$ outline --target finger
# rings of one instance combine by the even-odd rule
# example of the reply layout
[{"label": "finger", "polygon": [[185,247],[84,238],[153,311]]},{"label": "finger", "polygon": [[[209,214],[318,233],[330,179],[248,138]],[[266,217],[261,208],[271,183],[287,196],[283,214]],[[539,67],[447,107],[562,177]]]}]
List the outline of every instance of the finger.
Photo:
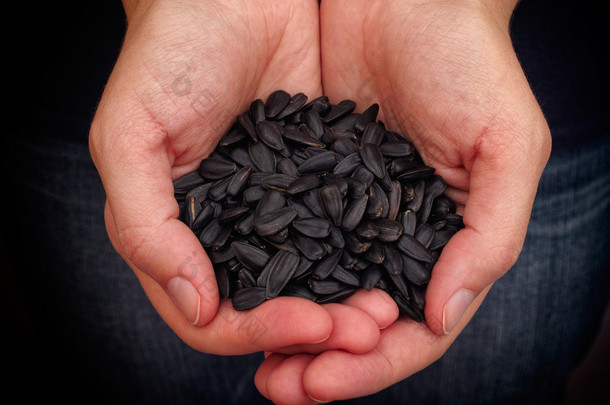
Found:
[{"label": "finger", "polygon": [[[519,141],[521,135],[507,134],[508,140],[499,140],[494,136],[485,137],[479,142],[476,156],[470,170],[470,188],[463,215],[465,227],[456,234],[445,247],[435,266],[426,294],[426,317],[432,330],[439,334],[448,332],[454,327],[474,297],[506,273],[515,262],[522,248],[540,176],[548,158],[548,150],[542,141]],[[532,139],[545,140],[545,129],[539,124],[539,131],[527,135]],[[532,129],[537,127],[532,123]]]},{"label": "finger", "polygon": [[271,399],[270,395],[267,388],[267,382],[272,372],[285,360],[290,356],[277,353],[269,353],[269,355],[266,355],[264,360],[262,364],[258,368],[254,378],[255,385],[260,393],[267,399]]},{"label": "finger", "polygon": [[381,332],[379,343],[375,349],[365,354],[355,354],[339,350],[331,350],[318,355],[309,365],[302,377],[305,390],[310,397],[322,402],[329,402],[335,400],[342,400],[374,394],[418,372],[442,356],[465,326],[480,304],[487,290],[480,294],[459,323],[450,334],[440,336],[435,334],[423,323],[416,322],[406,317],[402,317]]},{"label": "finger", "polygon": [[313,404],[316,402],[310,398],[304,388],[303,384],[302,377],[307,367],[315,357],[308,354],[297,354],[286,358],[280,363],[276,365],[270,373],[266,381],[265,386],[266,392],[268,396],[274,403],[279,405],[286,404]]},{"label": "finger", "polygon": [[151,301],[164,320],[190,347],[203,352],[221,355],[230,355],[247,354],[262,351],[275,352],[286,346],[318,342],[328,339],[333,328],[333,320],[326,310],[319,305],[307,300],[291,297],[278,297],[272,300],[268,300],[253,309],[245,311],[235,311],[230,300],[221,299],[217,314],[205,327],[196,327],[184,321],[181,312],[155,281],[142,272],[136,272]]},{"label": "finger", "polygon": [[394,300],[384,291],[380,289],[375,288],[370,291],[361,289],[351,296],[342,301],[342,304],[357,308],[369,315],[376,323],[380,329],[384,329],[393,323],[399,317],[399,310]]},{"label": "finger", "polygon": [[373,349],[377,344],[379,337],[379,328],[375,320],[366,313],[358,308],[347,305],[336,303],[326,304],[321,306],[329,315],[332,320],[332,332],[329,337],[320,343],[310,344],[301,344],[283,348],[277,351],[284,354],[303,353],[319,353],[327,350],[336,349],[340,349],[355,353],[365,353]]},{"label": "finger", "polygon": [[148,227],[144,226],[133,231],[125,230],[121,238],[117,229],[117,221],[108,203],[105,210],[105,218],[109,237],[114,247],[131,267],[145,273],[161,286],[167,296],[171,298],[175,306],[181,310],[183,321],[199,326],[207,324],[216,314],[219,295],[212,265],[196,236],[179,220],[170,218],[157,225]]}]

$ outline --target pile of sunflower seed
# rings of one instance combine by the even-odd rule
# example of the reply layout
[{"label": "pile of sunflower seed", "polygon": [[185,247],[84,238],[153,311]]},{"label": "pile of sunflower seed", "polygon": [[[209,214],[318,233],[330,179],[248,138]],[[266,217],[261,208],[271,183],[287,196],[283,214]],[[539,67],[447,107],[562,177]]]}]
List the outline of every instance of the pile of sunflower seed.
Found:
[{"label": "pile of sunflower seed", "polygon": [[196,234],[214,266],[218,286],[222,296],[231,299],[235,310],[247,310],[277,296],[302,297],[321,304],[340,301],[360,289],[380,288],[392,296],[402,313],[420,322],[424,320],[425,290],[435,263],[442,249],[452,236],[464,226],[455,204],[445,193],[446,182],[424,163],[412,143],[377,120],[379,107],[376,103],[357,114],[355,101],[344,100],[333,105],[325,95],[310,101],[302,92],[292,96],[282,89],[270,94],[266,101],[255,99],[247,111],[241,113],[209,157],[201,161],[200,168],[174,180],[174,193],[180,208],[180,218]]}]

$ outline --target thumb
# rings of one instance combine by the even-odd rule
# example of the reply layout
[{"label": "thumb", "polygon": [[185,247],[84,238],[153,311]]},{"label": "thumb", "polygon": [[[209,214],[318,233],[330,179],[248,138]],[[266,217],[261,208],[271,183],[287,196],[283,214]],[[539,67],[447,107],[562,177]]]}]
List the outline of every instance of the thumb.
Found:
[{"label": "thumb", "polygon": [[121,111],[131,111],[130,120],[115,118],[121,114],[111,114],[117,107],[98,110],[90,131],[90,147],[91,155],[104,185],[107,197],[105,217],[108,234],[115,248],[134,270],[140,270],[158,283],[184,314],[185,322],[199,326],[207,324],[217,314],[219,295],[212,266],[196,235],[178,219],[179,208],[174,197],[174,188],[172,180],[172,159],[169,153],[169,142],[166,131],[146,118],[146,113],[127,109]]},{"label": "thumb", "polygon": [[469,194],[464,208],[463,219],[465,227],[456,233],[443,250],[435,266],[426,294],[426,317],[429,327],[438,335],[450,333],[456,326],[476,296],[505,274],[516,261],[522,248],[538,183],[550,151],[549,137],[542,126],[541,132],[531,134],[528,142],[516,142],[507,135],[503,140],[486,137],[477,144],[476,155],[470,169],[470,179]]}]

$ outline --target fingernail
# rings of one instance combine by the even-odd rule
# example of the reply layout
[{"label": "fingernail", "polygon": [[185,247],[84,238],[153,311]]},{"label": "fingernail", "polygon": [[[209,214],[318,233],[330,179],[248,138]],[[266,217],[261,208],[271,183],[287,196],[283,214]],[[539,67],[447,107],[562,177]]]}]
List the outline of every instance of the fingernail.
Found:
[{"label": "fingernail", "polygon": [[314,398],[310,396],[309,396],[311,400],[315,402],[315,403],[322,404],[328,403],[328,401],[321,401]]},{"label": "fingernail", "polygon": [[181,277],[173,277],[167,284],[167,289],[170,296],[179,309],[182,311],[189,321],[191,321],[193,325],[197,324],[200,313],[200,296],[197,290],[189,280]]},{"label": "fingernail", "polygon": [[313,342],[308,343],[310,344],[317,344],[322,343],[329,339],[331,335],[329,334],[328,336],[320,340]]},{"label": "fingernail", "polygon": [[460,289],[449,299],[445,305],[443,315],[443,329],[445,334],[450,333],[455,327],[476,295],[471,291],[464,289]]}]

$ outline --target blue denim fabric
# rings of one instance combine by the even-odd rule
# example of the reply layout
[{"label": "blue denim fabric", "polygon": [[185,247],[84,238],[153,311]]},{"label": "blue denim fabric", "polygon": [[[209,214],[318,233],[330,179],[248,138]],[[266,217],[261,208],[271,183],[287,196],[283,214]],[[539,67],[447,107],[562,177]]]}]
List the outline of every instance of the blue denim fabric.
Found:
[{"label": "blue denim fabric", "polygon": [[[246,404],[267,403],[254,388],[253,377],[263,355],[224,357],[201,354],[186,346],[164,323],[152,307],[133,273],[109,244],[103,221],[104,192],[85,145],[52,141],[33,141],[14,136],[7,142],[2,167],[9,193],[2,228],[32,321],[34,346],[23,347],[16,367],[23,366],[23,375],[49,397],[137,404]],[[406,380],[374,396],[351,402],[358,403],[462,404],[498,404],[559,403],[568,376],[595,337],[608,297],[610,286],[609,260],[610,242],[610,137],[597,143],[552,156],[542,178],[523,252],[514,268],[495,285],[475,317],[446,354],[434,364]]]}]

